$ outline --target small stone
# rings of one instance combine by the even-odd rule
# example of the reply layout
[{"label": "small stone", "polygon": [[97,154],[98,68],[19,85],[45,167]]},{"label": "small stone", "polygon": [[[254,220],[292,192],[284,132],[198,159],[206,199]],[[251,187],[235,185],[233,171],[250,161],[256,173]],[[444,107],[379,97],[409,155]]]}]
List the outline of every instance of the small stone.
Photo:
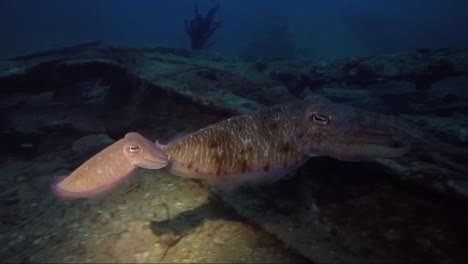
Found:
[{"label": "small stone", "polygon": [[222,245],[225,244],[225,240],[222,239],[218,237],[215,237],[213,240],[214,243],[218,245]]},{"label": "small stone", "polygon": [[111,216],[107,213],[103,212],[99,212],[92,220],[94,221],[92,222],[98,223],[104,225],[108,224],[111,220]]},{"label": "small stone", "polygon": [[145,263],[147,260],[150,254],[149,252],[142,252],[144,253],[135,254],[134,256],[138,264],[139,263]]}]

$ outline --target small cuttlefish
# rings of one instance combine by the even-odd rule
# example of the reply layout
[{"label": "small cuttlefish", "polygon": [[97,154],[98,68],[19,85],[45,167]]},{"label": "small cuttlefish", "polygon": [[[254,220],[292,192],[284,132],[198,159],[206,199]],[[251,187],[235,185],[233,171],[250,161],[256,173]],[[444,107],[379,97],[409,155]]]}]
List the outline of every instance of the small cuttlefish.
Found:
[{"label": "small cuttlefish", "polygon": [[184,177],[202,179],[227,186],[234,187],[247,183],[275,181],[307,161],[312,156],[326,156],[347,161],[365,161],[386,158],[398,157],[408,151],[410,144],[409,139],[420,135],[396,117],[378,114],[334,103],[319,95],[294,102],[274,106],[260,112],[233,117],[208,126],[178,139],[165,145],[151,142],[135,132],[129,133],[122,139],[114,143],[85,162],[70,175],[53,184],[53,189],[58,196],[73,198],[90,197],[109,189],[133,172],[134,168],[159,169],[167,166],[172,173]]}]

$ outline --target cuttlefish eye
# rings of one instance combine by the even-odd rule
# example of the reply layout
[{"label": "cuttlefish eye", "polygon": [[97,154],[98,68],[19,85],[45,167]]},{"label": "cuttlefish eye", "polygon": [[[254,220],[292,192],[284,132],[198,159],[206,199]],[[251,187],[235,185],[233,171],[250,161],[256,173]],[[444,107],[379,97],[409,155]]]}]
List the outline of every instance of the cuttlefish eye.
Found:
[{"label": "cuttlefish eye", "polygon": [[141,149],[139,145],[133,145],[128,147],[128,151],[131,153],[136,153],[140,151]]},{"label": "cuttlefish eye", "polygon": [[329,123],[330,119],[330,117],[326,115],[321,115],[317,113],[314,112],[313,114],[312,112],[309,118],[315,123],[321,125],[327,125]]}]

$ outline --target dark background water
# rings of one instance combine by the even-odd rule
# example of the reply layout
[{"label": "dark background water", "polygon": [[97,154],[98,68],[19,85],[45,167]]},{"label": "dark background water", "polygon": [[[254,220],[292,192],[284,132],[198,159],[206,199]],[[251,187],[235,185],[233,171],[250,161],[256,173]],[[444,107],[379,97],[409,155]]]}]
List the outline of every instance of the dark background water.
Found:
[{"label": "dark background water", "polygon": [[[52,0],[0,0],[0,56],[6,56],[97,39],[113,44],[120,44],[136,46],[149,45],[158,45],[174,47],[189,47],[189,42],[183,26],[184,19],[193,17],[193,4],[197,1],[203,14],[218,1],[222,5],[217,17],[224,23],[215,36],[216,44],[210,49],[221,53],[243,57],[258,55],[258,51],[267,52],[266,56],[305,58],[339,57],[405,51],[411,51],[417,48],[462,47],[468,45],[468,0],[398,0],[386,1],[364,0],[225,0],[221,1],[207,0],[84,0],[75,1]],[[268,51],[263,50],[266,46],[270,47]]]}]

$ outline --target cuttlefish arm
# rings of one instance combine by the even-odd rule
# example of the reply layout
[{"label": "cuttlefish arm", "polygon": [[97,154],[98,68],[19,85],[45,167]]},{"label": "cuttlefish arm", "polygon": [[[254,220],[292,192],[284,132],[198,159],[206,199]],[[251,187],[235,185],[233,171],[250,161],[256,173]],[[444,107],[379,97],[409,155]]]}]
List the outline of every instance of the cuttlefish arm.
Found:
[{"label": "cuttlefish arm", "polygon": [[69,198],[87,198],[95,196],[112,188],[127,177],[131,175],[134,170],[139,167],[149,169],[158,169],[166,166],[168,162],[168,158],[164,152],[153,143],[146,139],[138,133],[132,132],[127,134],[122,138],[95,155],[80,166],[68,176],[54,183],[52,187],[55,194],[60,197]]}]

